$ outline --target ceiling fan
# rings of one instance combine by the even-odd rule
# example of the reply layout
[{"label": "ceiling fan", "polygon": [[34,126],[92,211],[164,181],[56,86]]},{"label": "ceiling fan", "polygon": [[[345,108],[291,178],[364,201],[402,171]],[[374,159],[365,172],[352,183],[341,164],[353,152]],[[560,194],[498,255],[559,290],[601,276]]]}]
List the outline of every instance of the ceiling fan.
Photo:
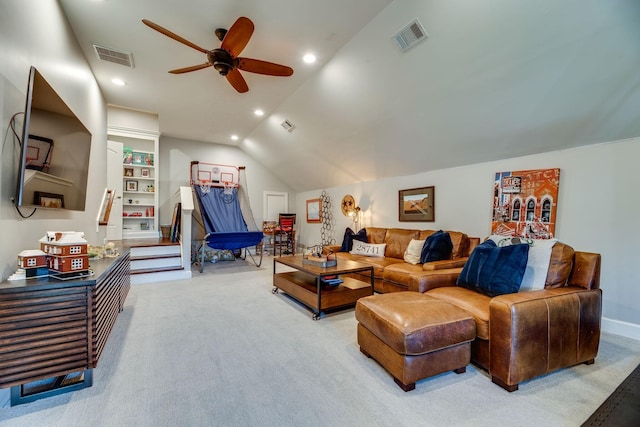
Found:
[{"label": "ceiling fan", "polygon": [[206,54],[208,62],[201,64],[168,71],[173,74],[180,74],[195,71],[213,66],[240,94],[248,91],[248,85],[239,70],[260,74],[275,76],[290,76],[294,73],[292,68],[270,62],[248,58],[238,57],[249,41],[254,30],[254,24],[249,18],[239,17],[229,30],[219,28],[215,30],[215,34],[222,43],[220,47],[212,50],[205,49],[189,41],[153,22],[146,19],[141,20],[145,25],[183,44]]}]

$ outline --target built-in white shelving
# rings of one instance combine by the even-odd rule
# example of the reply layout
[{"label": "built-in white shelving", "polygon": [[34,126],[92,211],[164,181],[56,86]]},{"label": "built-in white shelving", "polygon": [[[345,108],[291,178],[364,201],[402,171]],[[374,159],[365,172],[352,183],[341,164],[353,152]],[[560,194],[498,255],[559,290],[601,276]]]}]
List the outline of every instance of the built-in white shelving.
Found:
[{"label": "built-in white shelving", "polygon": [[154,133],[148,133],[126,129],[109,129],[109,140],[123,143],[122,184],[122,212],[116,213],[122,215],[122,238],[126,239],[137,238],[154,238],[159,237],[158,200],[158,135]]}]

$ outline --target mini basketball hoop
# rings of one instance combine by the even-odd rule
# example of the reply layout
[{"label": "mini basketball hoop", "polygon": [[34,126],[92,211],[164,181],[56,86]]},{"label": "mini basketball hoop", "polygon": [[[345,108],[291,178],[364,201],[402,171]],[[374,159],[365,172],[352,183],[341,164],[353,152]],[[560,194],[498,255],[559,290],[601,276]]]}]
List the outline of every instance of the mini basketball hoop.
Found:
[{"label": "mini basketball hoop", "polygon": [[223,185],[224,191],[223,189],[224,194],[229,195],[233,194],[233,190],[234,186],[232,182],[230,181],[223,181]]},{"label": "mini basketball hoop", "polygon": [[211,188],[211,181],[200,181],[199,185],[202,194],[206,194],[210,192]]},{"label": "mini basketball hoop", "polygon": [[233,189],[239,187],[239,168],[235,166],[208,163],[196,161],[191,161],[191,172],[190,181],[191,185],[199,185],[202,194],[206,194],[210,192],[212,187],[223,189],[223,194],[228,195],[234,195]]}]

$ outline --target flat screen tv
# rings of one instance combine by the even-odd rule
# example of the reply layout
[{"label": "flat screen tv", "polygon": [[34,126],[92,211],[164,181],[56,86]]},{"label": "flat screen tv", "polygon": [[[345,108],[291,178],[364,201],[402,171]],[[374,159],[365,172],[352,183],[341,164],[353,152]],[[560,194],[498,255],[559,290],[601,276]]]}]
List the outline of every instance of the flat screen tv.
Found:
[{"label": "flat screen tv", "polygon": [[18,206],[53,209],[63,209],[81,211],[85,210],[91,141],[91,134],[78,118],[35,67],[30,67],[22,132],[20,134],[20,150],[17,185],[14,203]]}]

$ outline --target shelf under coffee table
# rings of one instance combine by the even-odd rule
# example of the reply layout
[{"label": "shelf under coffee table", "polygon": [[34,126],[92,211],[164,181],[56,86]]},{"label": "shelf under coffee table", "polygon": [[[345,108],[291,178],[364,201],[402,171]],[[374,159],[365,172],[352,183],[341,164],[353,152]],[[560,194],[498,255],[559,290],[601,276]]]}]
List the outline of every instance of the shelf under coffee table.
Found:
[{"label": "shelf under coffee table", "polygon": [[[359,298],[373,294],[374,276],[372,266],[345,259],[338,259],[336,267],[322,267],[304,263],[302,255],[274,257],[273,294],[277,293],[281,290],[291,297],[312,309],[313,313],[312,317],[315,321],[321,318],[321,312],[353,306]],[[321,278],[332,275],[340,275],[343,282],[336,286],[324,287]],[[348,276],[350,274],[369,271],[370,283]],[[277,273],[277,264],[281,264],[297,270]]]}]

